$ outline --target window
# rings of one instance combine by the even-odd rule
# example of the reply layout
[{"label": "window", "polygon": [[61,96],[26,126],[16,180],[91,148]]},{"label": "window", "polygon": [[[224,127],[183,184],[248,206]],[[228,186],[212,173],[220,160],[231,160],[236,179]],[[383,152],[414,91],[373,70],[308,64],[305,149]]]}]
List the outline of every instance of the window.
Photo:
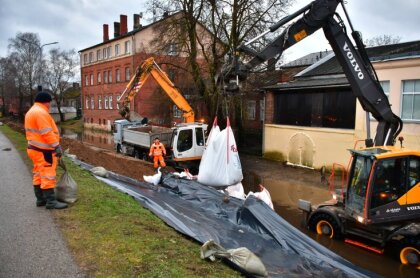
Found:
[{"label": "window", "polygon": [[204,144],[204,137],[203,128],[197,128],[195,129],[196,135],[196,144],[199,146],[203,146]]},{"label": "window", "polygon": [[104,99],[105,106],[104,104],[106,110],[107,108],[108,110],[108,96],[105,96]]},{"label": "window", "polygon": [[102,97],[100,94],[98,97],[98,109],[102,109]]},{"label": "window", "polygon": [[130,80],[130,69],[131,68],[127,67],[125,69],[125,80],[128,81]]},{"label": "window", "polygon": [[102,54],[101,50],[97,50],[96,54],[97,58],[96,56],[98,62],[99,61],[102,59],[101,56],[101,52]]},{"label": "window", "polygon": [[420,120],[420,80],[406,80],[402,82],[402,86],[403,90],[402,95],[402,109],[401,118],[404,120]]},{"label": "window", "polygon": [[389,98],[390,90],[390,81],[388,80],[386,81],[381,81],[379,82],[386,96]]},{"label": "window", "polygon": [[101,72],[98,72],[97,77],[97,83],[100,84],[101,82]]},{"label": "window", "polygon": [[126,41],[124,45],[125,49],[125,54],[127,54],[131,53],[131,43],[130,41]]},{"label": "window", "polygon": [[92,74],[90,74],[90,85],[93,85],[94,83],[94,75]]},{"label": "window", "polygon": [[116,96],[117,104],[117,108],[119,111],[120,107],[119,102],[120,99],[118,95]]},{"label": "window", "polygon": [[175,78],[175,71],[172,69],[168,69],[168,76],[171,81],[174,82]]},{"label": "window", "polygon": [[248,101],[247,102],[247,119],[250,120],[255,120],[256,114],[256,101],[252,100]]},{"label": "window", "polygon": [[108,48],[107,46],[107,57],[110,58],[112,57],[112,50],[110,45]]},{"label": "window", "polygon": [[175,105],[173,105],[173,117],[176,118],[181,118],[182,116],[182,111]]},{"label": "window", "polygon": [[115,56],[118,56],[120,53],[120,46],[121,45],[117,44],[115,46]]},{"label": "window", "polygon": [[371,206],[371,208],[375,208],[386,204],[394,201],[398,199],[406,193],[406,158],[394,158],[383,160],[378,162],[375,170],[376,172],[373,188]]},{"label": "window", "polygon": [[108,105],[109,109],[112,109],[112,98],[113,100],[112,95],[109,96]]},{"label": "window", "polygon": [[116,69],[116,82],[120,82],[121,81],[120,74],[120,69]]},{"label": "window", "polygon": [[107,59],[108,57],[107,53],[107,49],[105,47],[102,52],[103,52],[103,59]]},{"label": "window", "polygon": [[89,86],[89,79],[88,75],[85,75],[85,86]]},{"label": "window", "polygon": [[337,128],[354,129],[355,121],[356,98],[350,90],[325,90],[321,89],[317,92],[287,93],[282,93],[275,95],[274,108],[274,123],[279,124],[299,126]]},{"label": "window", "polygon": [[172,43],[168,46],[168,50],[167,54],[171,56],[173,56],[177,55],[177,48],[175,44],[173,43]]},{"label": "window", "polygon": [[88,56],[89,55],[85,54],[83,56],[84,58],[83,60],[85,65],[86,64],[88,63]]},{"label": "window", "polygon": [[263,121],[265,118],[265,104],[264,100],[260,100],[260,112],[259,110],[260,114],[260,121]]},{"label": "window", "polygon": [[85,108],[88,109],[89,109],[89,98],[87,95],[85,98]]},{"label": "window", "polygon": [[177,150],[180,152],[186,151],[192,148],[193,138],[193,133],[192,129],[187,129],[189,130],[183,130],[179,131],[177,145]]},{"label": "window", "polygon": [[111,83],[112,83],[112,72],[110,69],[108,72],[108,82]]},{"label": "window", "polygon": [[93,52],[90,52],[89,55],[89,63],[92,63],[93,61]]},{"label": "window", "polygon": [[104,76],[104,83],[108,83],[108,72],[106,71],[105,70],[103,74]]},{"label": "window", "polygon": [[91,109],[94,109],[95,105],[94,104],[94,96],[91,96]]},{"label": "window", "polygon": [[[386,81],[379,81],[380,84],[384,92],[387,97],[388,98],[389,98],[390,90],[390,81],[388,80]],[[370,118],[373,119],[374,119],[374,118],[370,112],[369,114]]]}]

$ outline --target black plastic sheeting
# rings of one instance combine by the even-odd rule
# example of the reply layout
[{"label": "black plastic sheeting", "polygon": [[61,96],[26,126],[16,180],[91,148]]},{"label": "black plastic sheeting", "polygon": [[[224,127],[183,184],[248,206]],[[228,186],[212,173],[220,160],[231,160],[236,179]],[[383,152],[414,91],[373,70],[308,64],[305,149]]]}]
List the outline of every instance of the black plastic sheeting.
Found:
[{"label": "black plastic sheeting", "polygon": [[[378,277],[378,275],[358,267],[319,244],[292,226],[264,203],[254,197],[249,197],[245,201],[230,197],[214,189],[190,180],[181,179],[170,174],[164,175],[161,185],[155,186],[112,173],[106,178],[96,177],[121,191],[130,195],[176,230],[202,243],[213,240],[227,249],[246,247],[257,255],[265,265],[270,277]],[[77,161],[84,169],[89,169],[93,166]]]}]

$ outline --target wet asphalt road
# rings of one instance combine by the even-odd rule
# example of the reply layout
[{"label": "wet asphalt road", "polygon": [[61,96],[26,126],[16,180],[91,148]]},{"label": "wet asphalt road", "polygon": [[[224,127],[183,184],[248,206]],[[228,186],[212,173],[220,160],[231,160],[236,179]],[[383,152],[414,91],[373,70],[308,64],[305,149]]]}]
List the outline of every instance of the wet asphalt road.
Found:
[{"label": "wet asphalt road", "polygon": [[52,213],[44,207],[36,207],[32,184],[31,174],[16,150],[0,130],[0,277],[83,277],[82,273],[74,261],[53,219]]}]

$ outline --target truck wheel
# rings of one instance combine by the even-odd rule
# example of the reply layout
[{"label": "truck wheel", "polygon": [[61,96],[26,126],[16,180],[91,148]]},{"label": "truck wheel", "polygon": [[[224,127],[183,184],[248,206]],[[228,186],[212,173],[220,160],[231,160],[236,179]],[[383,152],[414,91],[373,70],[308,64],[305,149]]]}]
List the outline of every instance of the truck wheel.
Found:
[{"label": "truck wheel", "polygon": [[140,159],[140,154],[138,150],[134,150],[134,155],[133,153],[134,158],[139,159]]},{"label": "truck wheel", "polygon": [[336,220],[330,215],[326,213],[320,213],[316,215],[310,220],[310,225],[311,229],[315,231],[316,233],[320,235],[324,235],[330,238],[340,238],[341,234],[340,227]]}]

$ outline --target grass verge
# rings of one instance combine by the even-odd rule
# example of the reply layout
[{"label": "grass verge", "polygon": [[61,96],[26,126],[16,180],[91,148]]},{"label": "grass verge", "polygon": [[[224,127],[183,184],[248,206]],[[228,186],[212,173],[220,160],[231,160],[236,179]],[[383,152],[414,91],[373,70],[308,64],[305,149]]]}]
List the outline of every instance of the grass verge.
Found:
[{"label": "grass verge", "polygon": [[[54,211],[54,216],[70,249],[74,255],[81,269],[90,276],[95,277],[240,277],[239,273],[220,263],[213,263],[201,260],[199,251],[200,245],[196,242],[178,233],[149,211],[145,209],[131,197],[115,190],[96,179],[88,172],[67,160],[66,165],[71,175],[78,185],[78,201],[68,209]],[[0,129],[10,140],[14,142],[18,150],[26,157],[26,141],[23,135],[3,125]]]}]

